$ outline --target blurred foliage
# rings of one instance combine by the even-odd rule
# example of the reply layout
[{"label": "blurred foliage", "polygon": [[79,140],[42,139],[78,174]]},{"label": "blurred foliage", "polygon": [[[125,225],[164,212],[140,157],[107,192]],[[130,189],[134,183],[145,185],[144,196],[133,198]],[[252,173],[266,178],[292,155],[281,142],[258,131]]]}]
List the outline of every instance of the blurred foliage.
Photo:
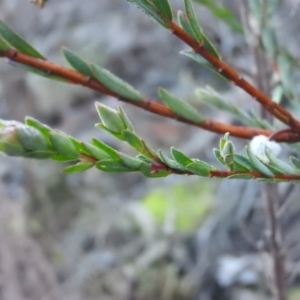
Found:
[{"label": "blurred foliage", "polygon": [[208,181],[201,180],[193,183],[182,183],[171,186],[151,190],[142,200],[143,205],[159,225],[172,226],[175,231],[186,232],[192,231],[199,226],[199,225],[209,213],[212,207],[212,200],[211,202],[212,193],[211,186]]},{"label": "blurred foliage", "polygon": [[288,295],[288,299],[291,300],[296,300],[300,299],[300,287],[294,287],[290,289],[289,288]]},{"label": "blurred foliage", "polygon": [[206,7],[218,20],[222,21],[230,27],[234,32],[239,33],[243,33],[243,29],[242,24],[241,24],[230,10],[221,4],[219,4],[213,3],[216,1],[206,0],[195,0],[195,2],[200,4]]}]

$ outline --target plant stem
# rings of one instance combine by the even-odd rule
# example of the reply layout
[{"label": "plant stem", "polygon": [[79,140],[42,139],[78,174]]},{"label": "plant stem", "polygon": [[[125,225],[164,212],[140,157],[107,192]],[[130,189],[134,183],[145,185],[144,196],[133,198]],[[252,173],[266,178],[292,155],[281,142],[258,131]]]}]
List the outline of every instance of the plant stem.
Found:
[{"label": "plant stem", "polygon": [[278,196],[277,186],[270,184],[266,184],[264,187],[264,197],[269,225],[270,233],[270,239],[269,239],[272,257],[273,259],[273,266],[274,286],[275,300],[287,300],[286,292],[285,271],[284,263],[285,261],[285,257],[283,252],[282,241],[282,236],[281,227],[277,213],[278,209],[278,205],[279,201]]},{"label": "plant stem", "polygon": [[[154,100],[145,98],[140,102],[127,99],[110,90],[96,81],[78,72],[54,63],[50,61],[38,59],[19,52],[13,49],[10,49],[6,51],[0,51],[0,56],[5,57],[12,61],[44,71],[45,71],[49,74],[56,75],[74,84],[79,84],[102,93],[116,98],[122,101],[138,107],[152,113],[165,117],[177,120],[181,122],[207,130],[215,133],[224,134],[228,132],[233,136],[245,139],[252,139],[254,136],[259,135],[271,136],[276,133],[275,131],[258,128],[254,128],[242,126],[237,126],[208,119],[206,119],[202,122],[198,123],[187,120],[177,115],[166,106]],[[299,134],[295,132],[287,130],[275,136],[277,137],[272,140],[279,142],[285,142],[290,143],[299,142],[300,138]]]}]

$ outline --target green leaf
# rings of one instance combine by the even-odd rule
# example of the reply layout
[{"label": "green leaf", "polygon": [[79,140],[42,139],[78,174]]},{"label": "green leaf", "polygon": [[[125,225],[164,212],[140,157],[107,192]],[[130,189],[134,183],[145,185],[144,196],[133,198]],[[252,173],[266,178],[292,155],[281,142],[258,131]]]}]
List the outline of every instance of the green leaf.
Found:
[{"label": "green leaf", "polygon": [[57,153],[57,152],[49,150],[44,150],[46,151],[31,151],[24,154],[23,157],[27,158],[40,159],[46,159],[53,158]]},{"label": "green leaf", "polygon": [[235,154],[235,148],[233,143],[232,142],[232,141],[227,140],[221,148],[220,146],[221,151],[220,151],[223,158],[225,159],[226,156]]},{"label": "green leaf", "polygon": [[94,145],[102,151],[103,151],[108,155],[114,160],[120,160],[119,156],[117,151],[111,147],[99,140],[95,138],[92,139],[92,144]]},{"label": "green leaf", "polygon": [[278,168],[273,165],[270,164],[272,163],[267,163],[263,162],[266,167],[275,175],[282,174],[284,174],[284,172]]},{"label": "green leaf", "polygon": [[218,52],[211,41],[209,39],[203,32],[197,21],[194,10],[191,0],[185,0],[186,17],[183,13],[178,13],[178,17],[180,25],[182,28],[184,30],[200,43],[203,43],[204,47],[212,54],[218,58],[220,58],[220,56]]},{"label": "green leaf", "polygon": [[56,156],[55,154],[52,158],[51,156],[51,159],[59,162],[71,162],[78,161],[78,157],[71,157],[66,155],[58,154]]},{"label": "green leaf", "polygon": [[90,65],[84,61],[78,56],[72,52],[68,49],[67,48],[63,48],[62,51],[65,58],[72,67],[77,71],[88,76],[89,77],[93,78],[95,77],[92,71],[91,70]]},{"label": "green leaf", "polygon": [[191,59],[197,63],[213,72],[219,76],[224,79],[229,80],[226,76],[219,72],[218,71],[214,66],[199,54],[194,52],[193,50],[184,50],[179,53]]},{"label": "green leaf", "polygon": [[124,165],[122,162],[113,160],[102,160],[96,164],[96,167],[100,170],[104,171],[105,172],[115,173],[130,172],[137,171],[133,169]]},{"label": "green leaf", "polygon": [[24,40],[15,32],[8,27],[1,19],[0,21],[0,35],[6,42],[17,50],[23,53],[36,58],[42,59],[46,59],[36,50]]},{"label": "green leaf", "polygon": [[116,138],[123,141],[123,136],[121,132],[119,133],[115,133],[117,132],[112,131],[105,126],[101,123],[97,123],[96,125],[95,123],[95,127],[104,131],[105,131]]},{"label": "green leaf", "polygon": [[185,167],[189,164],[193,163],[193,160],[191,159],[187,156],[181,152],[177,149],[173,147],[171,147],[171,153],[174,160],[179,164]]},{"label": "green leaf", "polygon": [[122,153],[119,153],[121,162],[123,163],[123,165],[127,167],[133,171],[138,171],[140,168],[141,163],[142,163],[139,159],[131,157]]},{"label": "green leaf", "polygon": [[80,173],[85,171],[93,167],[95,165],[92,163],[82,162],[78,163],[78,164],[66,167],[63,171],[66,173]]},{"label": "green leaf", "polygon": [[236,174],[226,177],[229,179],[238,179],[247,180],[255,178],[250,174]]},{"label": "green leaf", "polygon": [[34,151],[48,150],[49,145],[47,141],[41,132],[35,128],[30,126],[22,125],[24,126],[17,127],[16,133],[18,139],[24,148],[28,150],[36,150]]},{"label": "green leaf", "polygon": [[109,159],[112,157],[106,153],[106,152],[99,148],[91,144],[86,143],[82,143],[82,145],[86,152],[93,157],[99,160],[105,159]]},{"label": "green leaf", "polygon": [[225,145],[228,141],[229,137],[229,133],[228,132],[224,135],[225,136],[221,138],[219,144],[219,148],[222,153],[222,151]]},{"label": "green leaf", "polygon": [[0,141],[0,151],[9,156],[23,156],[26,152],[24,148],[20,145],[16,145],[6,142],[4,142]]},{"label": "green leaf", "polygon": [[145,177],[150,178],[156,178],[165,177],[171,174],[169,172],[165,170],[161,170],[154,172],[153,171],[150,166],[146,162],[142,162],[141,166],[140,167],[140,171]]},{"label": "green leaf", "polygon": [[238,33],[243,33],[243,27],[241,23],[237,20],[233,13],[224,6],[220,4],[210,0],[195,0],[198,2],[203,5],[207,7],[215,17],[215,18],[220,20],[222,21],[234,31]]},{"label": "green leaf", "polygon": [[24,64],[19,63],[15,62],[14,61],[14,65],[28,72],[30,72],[37,75],[53,80],[61,82],[69,82],[66,79],[57,75],[55,75],[48,71],[44,71],[37,68],[31,67]]},{"label": "green leaf", "polygon": [[212,168],[214,167],[210,165],[205,162],[198,160],[195,162],[191,163],[186,166],[187,170],[199,176],[202,176],[206,177],[210,176],[210,170],[214,169]]},{"label": "green leaf", "polygon": [[133,126],[130,120],[122,108],[123,107],[119,107],[119,115],[122,119],[125,125],[127,130],[133,132],[131,133],[135,133],[134,127]]},{"label": "green leaf", "polygon": [[2,36],[0,34],[0,50],[2,51],[6,51],[10,49],[10,46]]},{"label": "green leaf", "polygon": [[95,79],[96,79],[103,85],[115,93],[119,96],[128,100],[140,102],[144,100],[141,94],[130,85],[119,78],[107,70],[95,65],[91,65],[91,69],[94,75]]},{"label": "green leaf", "polygon": [[213,153],[215,157],[219,163],[227,168],[227,166],[222,156],[221,155],[220,150],[219,150],[215,148],[213,149]]},{"label": "green leaf", "polygon": [[274,156],[270,150],[266,148],[266,150],[265,152],[268,158],[273,165],[283,173],[295,175],[300,175],[300,170],[297,169],[287,164],[279,159],[275,156]]},{"label": "green leaf", "polygon": [[122,134],[122,131],[127,129],[122,119],[117,111],[113,109],[98,102],[96,102],[95,105],[99,116],[103,124],[107,129],[113,133],[120,134],[118,135]]},{"label": "green leaf", "polygon": [[49,138],[49,135],[52,129],[48,126],[35,119],[31,117],[26,117],[25,120],[25,124],[32,127],[36,128],[39,131],[47,138]]},{"label": "green leaf", "polygon": [[195,38],[193,30],[189,22],[187,15],[183,11],[179,10],[177,14],[178,22],[181,28],[191,36]]},{"label": "green leaf", "polygon": [[168,0],[152,0],[153,3],[158,10],[163,16],[164,17],[170,21],[172,21],[173,17],[173,16],[170,4]]},{"label": "green leaf", "polygon": [[233,164],[235,172],[236,171],[251,171],[253,168],[251,163],[249,159],[241,155],[235,153],[234,156]]},{"label": "green leaf", "polygon": [[185,9],[188,20],[191,28],[193,32],[193,36],[198,42],[202,42],[203,38],[203,34],[198,23],[194,9],[193,4],[191,0],[184,0]]},{"label": "green leaf", "polygon": [[74,159],[79,157],[79,154],[70,137],[64,133],[57,130],[53,130],[50,134],[49,137],[54,149],[56,149],[60,155],[64,156],[67,158]]},{"label": "green leaf", "polygon": [[150,16],[152,20],[153,20],[161,25],[166,28],[170,28],[170,26],[169,22],[166,22],[170,19],[164,16],[154,4],[151,0],[126,0],[130,3],[134,4],[149,16]]},{"label": "green leaf", "polygon": [[197,123],[203,123],[205,120],[193,107],[179,99],[173,96],[167,91],[164,89],[160,88],[159,91],[159,95],[161,99],[174,113],[183,118],[190,121]]},{"label": "green leaf", "polygon": [[125,129],[122,133],[125,141],[138,152],[140,153],[144,153],[145,150],[143,142],[138,136],[130,131],[126,130]]},{"label": "green leaf", "polygon": [[275,183],[286,182],[286,181],[285,179],[271,178],[262,178],[257,180],[260,182],[265,183]]},{"label": "green leaf", "polygon": [[255,170],[269,177],[273,177],[274,174],[270,171],[258,157],[254,154],[253,153],[247,145],[246,150],[246,151],[251,162],[254,170]]},{"label": "green leaf", "polygon": [[148,163],[146,164],[153,163],[153,160],[148,158],[149,157],[147,157],[143,155],[140,154],[135,157],[143,162]]},{"label": "green leaf", "polygon": [[174,160],[168,157],[161,152],[163,151],[158,151],[158,155],[162,162],[166,165],[172,169],[178,170],[184,172],[186,172],[187,169],[178,163]]},{"label": "green leaf", "polygon": [[290,159],[291,164],[295,167],[295,168],[300,169],[300,160],[297,158],[293,156],[291,156]]}]

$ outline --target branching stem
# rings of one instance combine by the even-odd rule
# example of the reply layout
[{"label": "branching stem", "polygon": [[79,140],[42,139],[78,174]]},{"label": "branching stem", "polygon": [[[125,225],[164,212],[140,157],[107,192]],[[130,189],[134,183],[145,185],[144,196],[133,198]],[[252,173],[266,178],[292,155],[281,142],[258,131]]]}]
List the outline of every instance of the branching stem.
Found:
[{"label": "branching stem", "polygon": [[[180,117],[173,112],[166,106],[152,99],[145,99],[140,102],[131,100],[121,97],[98,82],[78,72],[54,63],[46,60],[43,60],[32,57],[12,49],[5,51],[0,51],[0,56],[5,57],[12,61],[28,66],[47,72],[50,74],[58,76],[74,84],[79,84],[104,94],[109,95],[122,101],[136,106],[145,110],[161,116],[177,120],[181,122],[207,130],[215,133],[224,134],[228,132],[233,136],[245,139],[250,139],[257,135],[273,136],[276,132],[259,128],[254,128],[241,126],[237,126],[225,123],[218,122],[214,120],[206,119],[200,123],[193,122]],[[279,142],[283,142],[292,143],[300,141],[300,135],[292,130],[285,130],[282,134],[278,134],[273,140]]]},{"label": "branching stem", "polygon": [[214,66],[220,73],[224,75],[231,80],[234,84],[238,86],[250,95],[264,107],[271,114],[276,118],[291,128],[296,132],[300,133],[300,122],[293,117],[288,111],[278,104],[274,102],[266,95],[242,77],[235,71],[229,66],[220,59],[214,55],[209,52],[203,45],[198,42],[175,23],[170,21],[170,31],[176,36],[183,41],[192,48],[195,52],[199,54]]}]

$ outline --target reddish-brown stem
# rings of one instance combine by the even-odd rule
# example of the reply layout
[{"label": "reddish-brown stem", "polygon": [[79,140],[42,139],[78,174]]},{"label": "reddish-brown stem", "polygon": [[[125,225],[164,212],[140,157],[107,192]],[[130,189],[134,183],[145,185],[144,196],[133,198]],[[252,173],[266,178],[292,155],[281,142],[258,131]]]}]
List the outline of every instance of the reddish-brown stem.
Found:
[{"label": "reddish-brown stem", "polygon": [[202,44],[197,41],[186,32],[180,27],[176,24],[170,21],[169,24],[171,33],[172,33],[188,45],[197,53],[203,57],[213,65],[218,71],[220,73],[230,79],[234,83],[250,95],[264,107],[268,111],[276,118],[284,123],[297,132],[300,133],[300,122],[293,117],[290,113],[281,106],[273,101],[267,96],[242,77],[235,71],[220,59],[208,51]]},{"label": "reddish-brown stem", "polygon": [[[287,181],[291,181],[300,180],[300,174],[298,175],[282,174],[274,174],[274,176],[273,177],[269,177],[261,173],[253,171],[239,171],[219,170],[210,170],[209,173],[209,177],[223,178],[227,178],[231,176],[244,175],[248,175],[252,177],[252,179],[270,179]],[[171,173],[176,174],[195,175],[194,173],[187,171],[181,171],[174,169],[162,164],[151,164],[151,168],[153,172],[154,173],[163,170],[169,171]]]},{"label": "reddish-brown stem", "polygon": [[271,178],[258,172],[254,172],[250,171],[246,172],[234,171],[211,170],[210,173],[210,177],[226,178],[233,175],[250,175],[255,179],[259,178],[264,179],[277,179],[281,180],[288,181],[300,180],[300,174],[298,175],[280,174],[276,174]]},{"label": "reddish-brown stem", "polygon": [[[158,115],[169,118],[178,120],[178,121],[210,131],[221,134],[228,132],[233,136],[245,139],[250,139],[257,135],[262,135],[269,136],[274,135],[275,131],[241,126],[235,126],[230,124],[218,122],[214,120],[206,119],[204,122],[198,123],[187,120],[177,115],[166,106],[160,103],[150,99],[144,99],[142,102],[134,101],[124,98],[102,85],[98,82],[78,72],[54,63],[49,61],[35,58],[19,52],[13,49],[10,49],[6,51],[0,51],[0,56],[6,57],[12,61],[47,72],[65,79],[74,84],[79,84],[104,94],[109,95],[123,101]],[[300,135],[290,130],[274,139],[275,141],[280,142],[294,143],[300,141]]]}]

